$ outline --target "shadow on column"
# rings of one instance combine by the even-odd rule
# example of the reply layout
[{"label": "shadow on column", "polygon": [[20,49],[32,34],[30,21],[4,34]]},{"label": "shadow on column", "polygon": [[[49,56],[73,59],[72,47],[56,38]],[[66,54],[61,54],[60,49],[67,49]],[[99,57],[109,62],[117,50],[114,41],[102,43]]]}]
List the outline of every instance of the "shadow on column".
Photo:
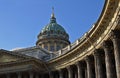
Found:
[{"label": "shadow on column", "polygon": [[63,70],[63,74],[64,72],[63,77],[64,78],[68,78],[68,72],[66,68],[64,69]]},{"label": "shadow on column", "polygon": [[2,74],[1,76],[0,74],[0,78],[7,78],[5,74]]}]

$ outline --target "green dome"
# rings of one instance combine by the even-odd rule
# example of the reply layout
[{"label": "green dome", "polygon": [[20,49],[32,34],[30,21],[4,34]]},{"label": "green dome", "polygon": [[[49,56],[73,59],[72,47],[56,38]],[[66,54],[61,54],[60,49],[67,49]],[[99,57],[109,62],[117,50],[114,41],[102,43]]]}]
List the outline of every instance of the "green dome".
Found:
[{"label": "green dome", "polygon": [[55,22],[56,23],[50,23],[44,27],[41,31],[41,33],[53,31],[53,32],[57,32],[66,33],[66,32],[63,27]]},{"label": "green dome", "polygon": [[65,39],[69,39],[69,37],[65,30],[61,25],[57,24],[56,19],[53,13],[51,16],[50,23],[48,24],[43,28],[38,36],[38,38],[43,38],[44,36],[44,38],[48,37],[46,38],[56,36],[58,37],[58,36],[62,38],[63,37]]},{"label": "green dome", "polygon": [[57,51],[65,47],[70,44],[69,37],[69,36],[66,32],[65,30],[61,25],[57,24],[56,19],[54,15],[54,14],[53,12],[50,19],[50,23],[45,26],[40,32],[38,36],[38,39],[36,43],[37,46],[41,46],[41,47],[53,52],[56,51]]}]

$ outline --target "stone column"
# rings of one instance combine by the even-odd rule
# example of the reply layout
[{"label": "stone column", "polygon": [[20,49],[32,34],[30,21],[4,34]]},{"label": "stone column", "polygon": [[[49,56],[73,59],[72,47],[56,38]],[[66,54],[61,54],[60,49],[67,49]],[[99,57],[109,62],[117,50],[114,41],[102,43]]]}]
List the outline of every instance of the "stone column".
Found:
[{"label": "stone column", "polygon": [[54,45],[55,43],[55,48],[54,46],[56,52],[57,50],[57,45],[55,41]]},{"label": "stone column", "polygon": [[61,69],[59,71],[59,78],[63,78],[63,73]]},{"label": "stone column", "polygon": [[103,64],[102,61],[101,50],[100,49],[96,49],[94,53],[95,66],[95,70],[96,78],[104,78],[104,72],[102,64]]},{"label": "stone column", "polygon": [[17,72],[18,78],[22,78],[22,76],[20,72],[18,74]]},{"label": "stone column", "polygon": [[53,72],[50,72],[49,74],[49,78],[54,78],[54,76]]},{"label": "stone column", "polygon": [[83,68],[81,64],[79,63],[81,62],[77,62],[76,64],[77,68],[78,78],[83,78]]},{"label": "stone column", "polygon": [[39,78],[39,74],[37,73],[35,76],[35,78]]},{"label": "stone column", "polygon": [[78,76],[76,72],[75,74],[75,78],[78,78]]},{"label": "stone column", "polygon": [[29,72],[29,74],[30,78],[33,78],[34,76],[33,72]]},{"label": "stone column", "polygon": [[67,67],[68,73],[68,78],[73,78],[73,72],[71,68],[71,66],[69,66]]},{"label": "stone column", "polygon": [[28,76],[26,75],[24,75],[23,78],[28,78]]},{"label": "stone column", "polygon": [[88,55],[85,59],[87,67],[87,78],[94,78],[94,74],[92,70],[93,64],[92,66],[92,62],[91,59]]},{"label": "stone column", "polygon": [[110,42],[108,41],[104,41],[103,44],[103,48],[105,52],[105,56],[106,70],[106,74],[107,78],[116,78],[116,73],[114,72],[116,72],[114,68],[114,64],[112,60],[113,60],[112,53],[112,47]]},{"label": "stone column", "polygon": [[6,74],[6,76],[7,78],[11,78],[10,75],[11,74]]},{"label": "stone column", "polygon": [[111,33],[111,38],[113,43],[114,49],[114,54],[115,58],[116,68],[117,78],[120,78],[120,32],[118,31],[113,30]]},{"label": "stone column", "polygon": [[40,78],[44,78],[44,74],[42,74],[41,73]]}]

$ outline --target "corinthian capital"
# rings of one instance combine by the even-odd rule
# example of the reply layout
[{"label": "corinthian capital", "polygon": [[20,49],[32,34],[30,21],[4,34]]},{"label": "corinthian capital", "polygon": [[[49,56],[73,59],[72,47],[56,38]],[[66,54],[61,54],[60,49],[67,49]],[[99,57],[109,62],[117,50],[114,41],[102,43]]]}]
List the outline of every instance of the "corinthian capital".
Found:
[{"label": "corinthian capital", "polygon": [[104,41],[102,45],[103,48],[106,48],[111,49],[112,45],[113,44],[109,41]]},{"label": "corinthian capital", "polygon": [[100,56],[101,49],[95,49],[94,54],[96,56]]},{"label": "corinthian capital", "polygon": [[92,60],[91,61],[91,56],[87,56],[85,59],[86,62],[91,62]]},{"label": "corinthian capital", "polygon": [[110,34],[110,38],[113,40],[114,39],[120,39],[120,31],[118,30],[112,30]]}]

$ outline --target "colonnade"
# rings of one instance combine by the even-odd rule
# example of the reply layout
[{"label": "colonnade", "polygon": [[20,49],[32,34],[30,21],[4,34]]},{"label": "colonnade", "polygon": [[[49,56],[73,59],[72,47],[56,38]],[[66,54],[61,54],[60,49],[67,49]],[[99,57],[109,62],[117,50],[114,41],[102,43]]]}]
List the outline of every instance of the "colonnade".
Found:
[{"label": "colonnade", "polygon": [[0,78],[120,78],[120,31],[116,30],[112,30],[114,31],[111,31],[110,38],[109,40],[105,40],[102,44],[100,48],[94,50],[94,52],[90,55],[86,56],[84,59],[79,61],[72,65],[67,66],[67,67],[62,69],[49,72],[50,73],[41,74],[41,72],[37,73],[33,72],[15,73],[17,72],[10,74],[11,73],[0,75]]},{"label": "colonnade", "polygon": [[[93,53],[82,60],[77,62],[76,64],[68,66],[68,67],[61,69],[57,71],[52,71],[52,74],[48,74],[51,75],[47,78],[120,78],[120,32],[117,30],[113,30],[112,32],[111,30],[110,38],[111,39],[107,40],[104,41],[99,49],[95,49]],[[54,76],[56,75],[55,72],[58,72],[58,76]],[[45,76],[44,78],[46,78]],[[67,73],[64,73],[65,72]]]}]

